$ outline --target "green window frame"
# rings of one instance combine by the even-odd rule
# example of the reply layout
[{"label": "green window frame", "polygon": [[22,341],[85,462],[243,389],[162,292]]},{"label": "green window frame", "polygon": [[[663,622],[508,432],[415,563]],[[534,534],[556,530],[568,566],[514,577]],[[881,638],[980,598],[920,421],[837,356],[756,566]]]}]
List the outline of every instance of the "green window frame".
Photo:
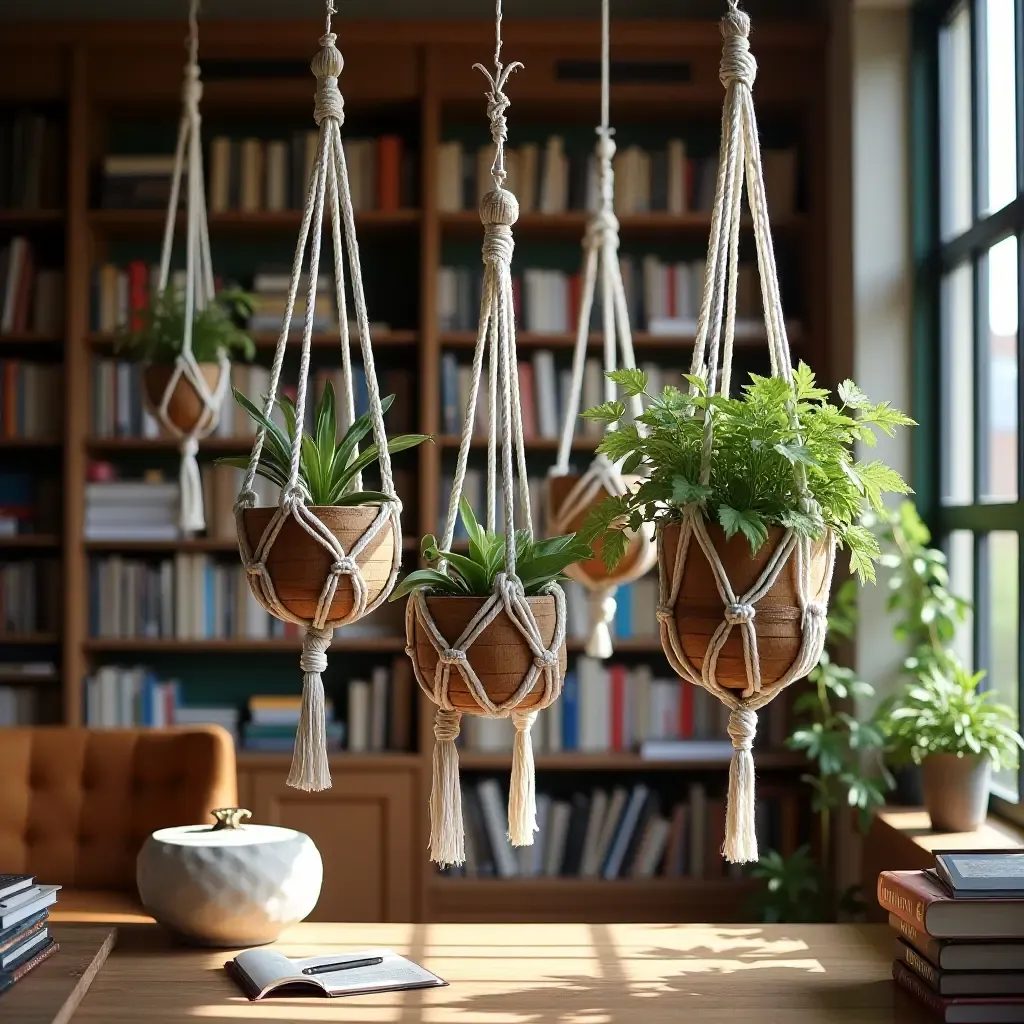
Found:
[{"label": "green window frame", "polygon": [[[1019,437],[1024,415],[1024,354],[1018,326],[1024,321],[1024,64],[1024,0],[922,0],[913,8],[911,77],[912,235],[915,275],[913,318],[914,409],[921,426],[915,433],[913,481],[919,507],[950,558],[950,571],[975,605],[971,624],[962,651],[974,668],[987,670],[986,683],[1024,711],[1021,538],[1024,527],[1024,448]],[[994,809],[1024,823],[1024,762],[1017,772],[994,780]]]}]

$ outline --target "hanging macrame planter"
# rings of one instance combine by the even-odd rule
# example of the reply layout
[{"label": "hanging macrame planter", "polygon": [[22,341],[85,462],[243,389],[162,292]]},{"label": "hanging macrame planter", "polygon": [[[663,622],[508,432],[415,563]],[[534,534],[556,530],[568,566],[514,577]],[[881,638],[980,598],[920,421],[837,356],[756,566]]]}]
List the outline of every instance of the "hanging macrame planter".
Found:
[{"label": "hanging macrame planter", "polygon": [[[328,1],[327,28],[311,66],[317,81],[314,116],[319,128],[319,142],[295,252],[282,327],[272,365],[264,414],[269,419],[277,393],[306,247],[309,241],[308,282],[296,401],[296,427],[288,481],[275,508],[256,508],[253,485],[266,431],[257,431],[246,475],[235,506],[239,546],[253,595],[274,617],[306,627],[300,660],[303,675],[302,707],[288,784],[309,791],[330,787],[322,674],[327,664],[326,654],[335,628],[356,621],[383,602],[395,584],[401,556],[401,504],[395,489],[374,365],[346,161],[340,131],[345,114],[337,80],[344,64],[330,28],[331,5]],[[378,504],[336,507],[309,506],[300,475],[300,459],[325,203],[330,214],[342,360],[342,403],[349,423],[355,417],[344,280],[347,253],[359,340],[365,374],[372,436],[379,453],[381,491],[392,500]]]},{"label": "hanging macrame planter", "polygon": [[143,395],[148,409],[163,429],[180,443],[181,530],[187,534],[205,529],[201,479],[197,458],[199,443],[216,428],[222,403],[230,383],[230,361],[222,350],[217,361],[198,363],[193,353],[192,334],[195,314],[214,300],[214,284],[206,210],[201,142],[199,104],[202,92],[198,62],[197,0],[190,7],[189,59],[185,69],[182,110],[156,290],[162,296],[168,284],[182,178],[186,169],[186,258],[184,292],[184,329],[181,351],[172,365],[150,363],[143,369]]},{"label": "hanging macrame planter", "polygon": [[[625,294],[618,258],[618,221],[614,213],[613,157],[616,149],[609,123],[609,21],[608,0],[602,0],[602,37],[601,122],[596,150],[600,196],[599,210],[591,217],[583,242],[583,281],[569,396],[557,459],[547,482],[549,535],[554,536],[579,530],[591,508],[610,496],[626,495],[643,481],[638,475],[626,475],[604,455],[598,454],[584,474],[570,472],[571,445],[580,404],[592,308],[598,279],[601,283],[604,373],[616,370],[620,353],[623,368],[636,366]],[[639,530],[630,534],[628,549],[613,571],[605,568],[600,537],[593,542],[594,557],[566,568],[566,573],[588,592],[590,629],[585,653],[598,658],[609,658],[613,652],[610,626],[616,615],[615,594],[618,586],[638,579],[652,569],[657,559],[653,524],[645,522]],[[615,384],[605,375],[605,400],[615,398]],[[639,396],[630,399],[634,418],[643,411]]]},{"label": "hanging macrame planter", "polygon": [[[730,709],[728,730],[734,749],[730,768],[724,857],[733,864],[758,860],[755,827],[754,766],[751,751],[756,729],[756,713],[792,681],[803,678],[819,659],[825,641],[827,605],[835,557],[835,538],[830,533],[817,542],[778,527],[769,530],[769,539],[754,557],[741,534],[727,540],[721,526],[707,521],[698,502],[685,507],[680,521],[658,528],[660,601],[658,613],[663,649],[677,674],[710,692]],[[742,187],[745,175],[755,238],[772,374],[791,381],[792,367],[768,219],[751,89],[757,66],[748,49],[749,17],[731,1],[721,24],[724,45],[720,76],[726,91],[721,155],[712,219],[703,297],[691,372],[704,377],[711,391],[728,396],[733,354]],[[700,484],[707,485],[712,473],[714,418],[710,403],[705,418]],[[814,511],[802,464],[797,469],[807,512]],[[793,428],[800,430],[793,411]]]},{"label": "hanging macrame planter", "polygon": [[482,199],[484,281],[480,320],[473,361],[472,382],[441,549],[450,551],[474,428],[474,413],[487,349],[490,353],[488,381],[489,390],[487,528],[493,532],[500,472],[505,538],[504,570],[496,575],[493,593],[487,597],[430,596],[419,590],[409,597],[406,608],[406,645],[420,689],[437,705],[430,814],[430,858],[443,866],[464,862],[464,836],[456,745],[462,714],[512,718],[515,728],[508,814],[509,839],[514,846],[531,845],[536,829],[534,765],[530,731],[538,712],[559,697],[566,666],[564,594],[554,582],[539,595],[527,597],[516,573],[515,512],[516,490],[528,533],[532,533],[518,382],[510,263],[513,250],[512,226],[519,216],[516,197],[503,187],[507,97],[502,92],[510,73],[521,64],[501,65],[500,1],[498,5],[494,76],[477,64],[490,83],[488,113],[496,154],[491,170],[495,188]]}]

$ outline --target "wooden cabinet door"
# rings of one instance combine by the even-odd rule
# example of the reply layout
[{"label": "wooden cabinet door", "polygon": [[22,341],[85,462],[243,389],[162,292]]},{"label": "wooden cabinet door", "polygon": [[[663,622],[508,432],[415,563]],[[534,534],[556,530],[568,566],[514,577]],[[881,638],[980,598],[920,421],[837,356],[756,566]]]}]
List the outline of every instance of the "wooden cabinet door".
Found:
[{"label": "wooden cabinet door", "polygon": [[320,899],[309,920],[318,921],[408,921],[413,919],[414,866],[409,854],[412,844],[414,777],[411,771],[354,770],[332,766],[332,788],[318,793],[304,793],[285,784],[286,770],[253,770],[248,791],[254,822],[286,826],[305,833],[313,839],[323,858],[324,878]]}]

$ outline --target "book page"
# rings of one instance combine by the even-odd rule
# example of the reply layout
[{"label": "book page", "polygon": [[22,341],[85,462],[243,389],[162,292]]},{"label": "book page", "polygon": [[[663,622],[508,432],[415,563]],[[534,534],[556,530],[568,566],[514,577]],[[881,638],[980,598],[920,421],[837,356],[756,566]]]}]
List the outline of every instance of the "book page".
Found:
[{"label": "book page", "polygon": [[300,971],[304,968],[377,957],[382,959],[382,964],[313,975],[318,980],[331,996],[418,987],[437,986],[445,984],[440,978],[423,968],[388,949],[370,949],[309,958],[295,961],[295,967]]},{"label": "book page", "polygon": [[269,988],[286,983],[306,982],[319,983],[322,979],[318,977],[302,976],[301,967],[307,962],[297,962],[270,948],[264,947],[257,947],[238,954],[235,958],[236,965],[250,980],[262,997]]}]

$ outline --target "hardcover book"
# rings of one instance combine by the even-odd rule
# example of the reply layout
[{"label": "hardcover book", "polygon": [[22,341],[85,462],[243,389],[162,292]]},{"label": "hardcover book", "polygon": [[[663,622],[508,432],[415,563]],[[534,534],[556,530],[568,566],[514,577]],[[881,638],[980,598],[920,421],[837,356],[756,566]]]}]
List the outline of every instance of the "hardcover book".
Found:
[{"label": "hardcover book", "polygon": [[916,974],[901,961],[897,960],[893,964],[893,977],[897,985],[915,998],[947,1024],[1024,1024],[1024,998],[1011,996],[993,997],[944,997],[935,992]]},{"label": "hardcover book", "polygon": [[936,875],[956,899],[966,897],[1024,899],[1024,851],[969,851],[935,852]]},{"label": "hardcover book", "polygon": [[921,927],[913,925],[890,913],[889,918],[890,927],[909,944],[934,965],[942,970],[965,971],[1024,971],[1024,941],[972,941],[940,940],[931,936]]}]

